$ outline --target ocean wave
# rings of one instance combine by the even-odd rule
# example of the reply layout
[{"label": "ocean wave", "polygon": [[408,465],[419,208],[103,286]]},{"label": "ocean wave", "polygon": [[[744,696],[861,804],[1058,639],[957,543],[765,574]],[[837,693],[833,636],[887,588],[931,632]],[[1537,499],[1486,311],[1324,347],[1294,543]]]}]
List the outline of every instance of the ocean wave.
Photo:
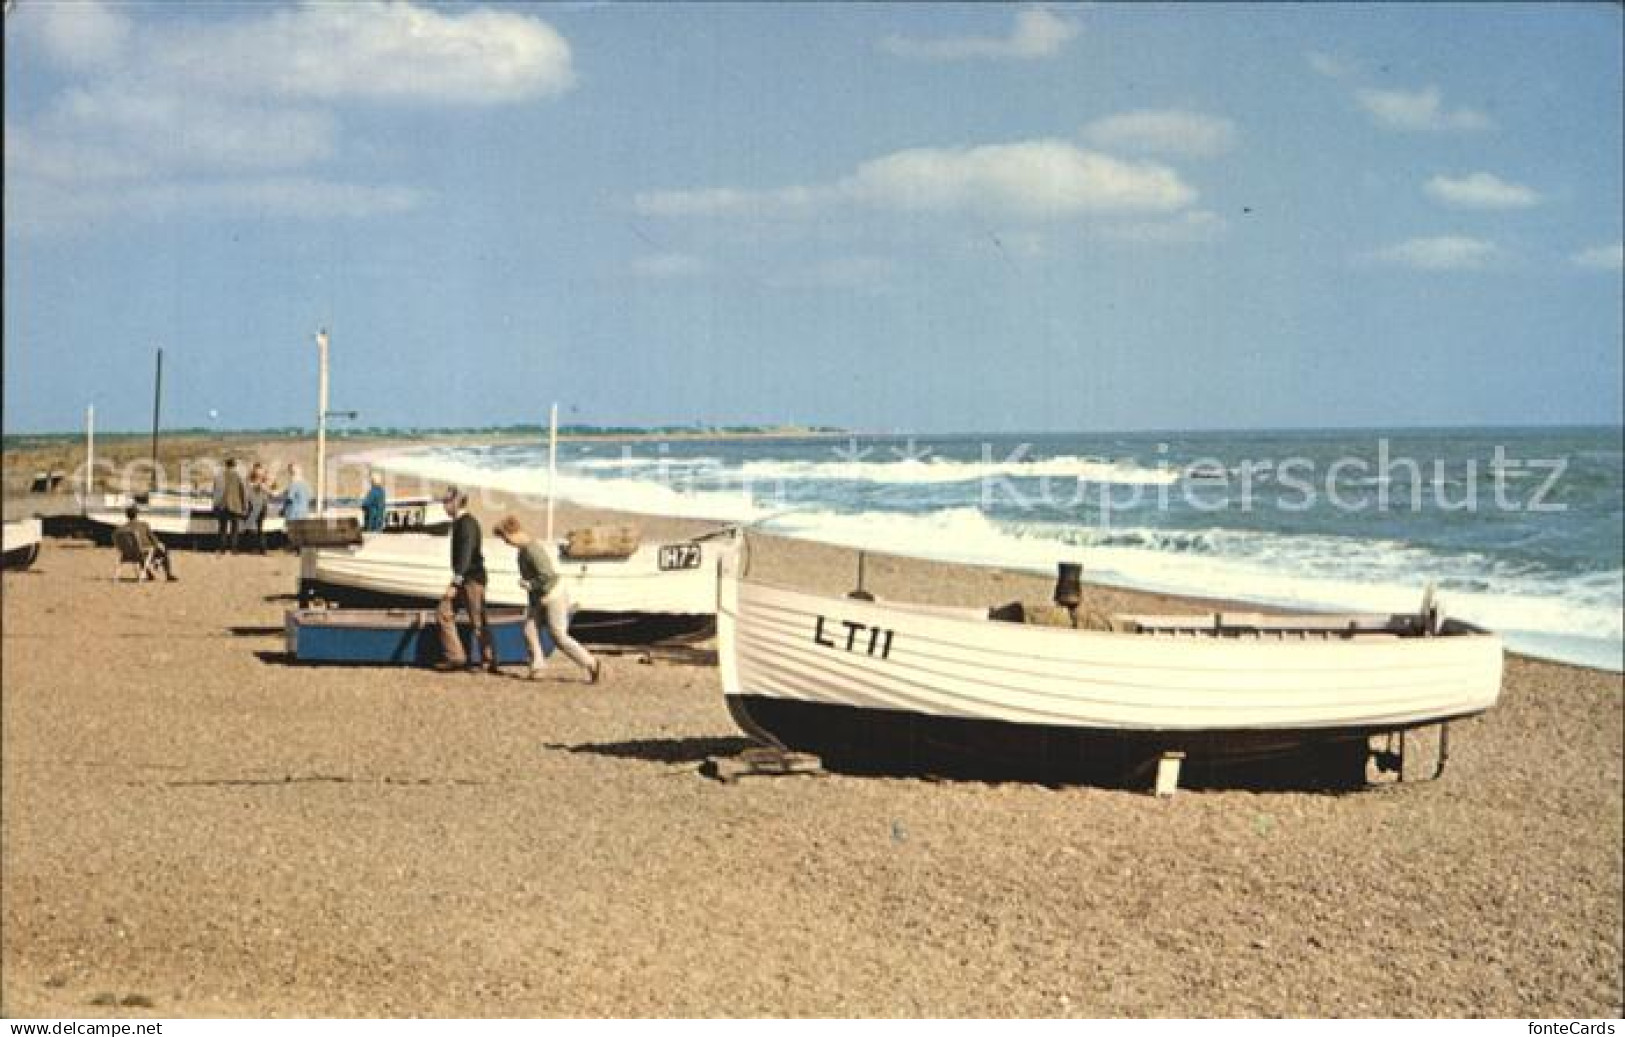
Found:
[{"label": "ocean wave", "polygon": [[1620,613],[1625,571],[1615,570],[1574,575],[1554,574],[1472,553],[1446,555],[1400,541],[1230,530],[1082,529],[1049,523],[1000,523],[971,507],[922,514],[800,512],[765,523],[771,531],[850,546],[955,561],[1051,572],[1058,561],[1081,562],[1096,580],[1160,592],[1254,601],[1279,606],[1388,612],[1415,611],[1426,583],[1434,581],[1449,613],[1503,633],[1512,647],[1549,657],[1619,669],[1625,629]]},{"label": "ocean wave", "polygon": [[592,471],[645,471],[651,469],[713,469],[722,470],[724,463],[721,459],[710,457],[688,458],[623,456],[611,458],[586,458],[565,462],[565,466],[574,469]]},{"label": "ocean wave", "polygon": [[[635,478],[606,478],[573,473],[562,467],[550,490],[559,499],[593,507],[644,514],[748,522],[769,514],[771,510],[756,503],[749,494],[739,490],[696,490],[677,483]],[[374,463],[391,471],[463,486],[482,486],[537,501],[545,499],[550,491],[547,469],[533,466],[514,467],[491,457],[453,448],[410,451],[379,459]]]},{"label": "ocean wave", "polygon": [[1162,485],[1175,483],[1181,475],[1176,470],[1077,456],[1060,456],[1046,459],[990,461],[964,461],[941,458],[905,458],[892,461],[863,460],[807,461],[760,460],[746,462],[737,469],[740,478],[756,482],[817,480],[901,484],[935,484],[969,482],[1001,477],[1064,479],[1095,483]]},{"label": "ocean wave", "polygon": [[[897,554],[1050,573],[1058,561],[1079,561],[1096,580],[1148,590],[1302,607],[1387,612],[1414,611],[1427,581],[1437,583],[1448,613],[1501,632],[1512,648],[1570,662],[1621,669],[1625,572],[1618,568],[1572,574],[1475,551],[1441,551],[1394,539],[1222,528],[1096,527],[1058,521],[998,519],[971,505],[918,511],[884,510],[847,511],[818,502],[789,512],[753,498],[746,487],[697,488],[675,481],[640,478],[634,465],[626,477],[617,479],[561,468],[555,488],[557,496],[580,504],[629,512],[750,523],[777,534]],[[548,490],[546,469],[463,450],[421,450],[376,460],[391,469],[465,485],[483,485],[541,500]],[[758,474],[778,468],[791,478],[836,478],[827,472],[844,467],[823,462],[750,462]],[[950,465],[930,479],[911,472],[901,478],[923,483],[952,481],[983,465],[942,461],[911,463],[922,469]],[[1081,457],[1013,465],[1077,464]],[[869,463],[895,476],[898,462]]]}]

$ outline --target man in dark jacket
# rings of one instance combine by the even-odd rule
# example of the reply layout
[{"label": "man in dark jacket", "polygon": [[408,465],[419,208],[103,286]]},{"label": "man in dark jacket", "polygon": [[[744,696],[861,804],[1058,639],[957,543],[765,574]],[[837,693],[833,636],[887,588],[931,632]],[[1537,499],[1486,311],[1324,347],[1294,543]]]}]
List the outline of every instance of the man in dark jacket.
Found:
[{"label": "man in dark jacket", "polygon": [[238,539],[243,520],[249,513],[247,489],[234,458],[228,458],[222,471],[218,474],[214,488],[214,505],[218,526],[218,537],[217,550],[224,553],[228,548],[235,554],[238,549]]},{"label": "man in dark jacket", "polygon": [[459,670],[469,666],[469,660],[458,636],[456,617],[459,606],[466,609],[473,632],[480,648],[482,662],[489,671],[498,672],[486,615],[486,590],[488,579],[482,552],[482,530],[478,521],[467,509],[467,496],[451,486],[443,499],[446,512],[452,520],[451,541],[452,579],[439,603],[437,616],[444,658],[436,667],[442,670]]}]

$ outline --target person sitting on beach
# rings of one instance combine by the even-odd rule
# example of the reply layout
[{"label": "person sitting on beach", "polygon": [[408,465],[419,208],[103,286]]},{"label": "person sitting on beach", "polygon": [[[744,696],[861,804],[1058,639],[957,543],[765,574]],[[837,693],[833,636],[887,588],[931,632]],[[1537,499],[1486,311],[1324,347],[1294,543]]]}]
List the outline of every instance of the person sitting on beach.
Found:
[{"label": "person sitting on beach", "polygon": [[523,629],[530,658],[529,677],[536,680],[542,676],[545,659],[539,643],[538,624],[544,623],[560,651],[586,671],[590,683],[599,683],[602,670],[602,663],[568,634],[570,604],[567,592],[560,580],[547,549],[524,530],[517,516],[509,514],[496,525],[495,532],[505,543],[517,549],[521,586],[528,591],[529,608]]},{"label": "person sitting on beach", "polygon": [[141,551],[151,550],[153,554],[152,565],[161,567],[168,581],[174,582],[178,579],[173,572],[166,546],[157,537],[146,522],[139,518],[139,510],[135,505],[126,507],[125,514],[128,521],[119,529],[133,534]]},{"label": "person sitting on beach", "polygon": [[381,472],[374,470],[370,475],[370,486],[362,501],[363,525],[363,532],[382,532],[386,527],[387,499],[383,484],[383,477]]},{"label": "person sitting on beach", "polygon": [[458,634],[456,616],[459,605],[466,609],[485,666],[491,673],[499,672],[487,621],[486,602],[487,573],[484,564],[482,548],[482,530],[478,521],[468,510],[468,497],[454,486],[448,489],[442,501],[446,512],[453,521],[450,539],[452,578],[439,602],[437,617],[444,658],[435,668],[444,671],[472,669]]},{"label": "person sitting on beach", "polygon": [[287,469],[289,481],[283,500],[283,515],[285,519],[292,520],[310,518],[311,496],[310,486],[303,480],[300,466],[296,463],[290,463]]},{"label": "person sitting on beach", "polygon": [[218,522],[218,552],[224,553],[228,548],[235,554],[238,549],[238,539],[243,518],[248,514],[247,490],[234,458],[228,458],[223,469],[216,478],[213,493],[215,514]]}]

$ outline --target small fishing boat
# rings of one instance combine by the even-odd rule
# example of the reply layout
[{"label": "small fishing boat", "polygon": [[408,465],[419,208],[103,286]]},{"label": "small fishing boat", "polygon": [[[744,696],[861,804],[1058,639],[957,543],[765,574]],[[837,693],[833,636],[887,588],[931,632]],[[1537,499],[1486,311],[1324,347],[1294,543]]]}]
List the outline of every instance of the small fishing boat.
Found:
[{"label": "small fishing boat", "polygon": [[[429,665],[443,659],[435,611],[423,609],[391,610],[351,609],[297,609],[286,612],[285,635],[288,654],[302,663],[377,665]],[[528,657],[522,631],[525,610],[491,610],[487,618],[498,665],[526,663]],[[459,633],[467,658],[476,665],[483,661],[465,614],[459,616]],[[544,656],[552,654],[554,645],[544,626],[538,633]]]},{"label": "small fishing boat", "polygon": [[[215,538],[220,527],[211,505],[203,508],[141,507],[139,517],[147,523],[152,532],[168,541],[190,541]],[[93,507],[85,509],[84,516],[98,540],[106,541],[111,535],[111,531],[127,523],[126,505],[110,507]],[[279,514],[264,518],[263,530],[268,537],[278,537],[285,532],[285,521]]]},{"label": "small fishing boat", "polygon": [[0,544],[3,548],[3,568],[7,570],[21,570],[29,568],[37,558],[42,534],[42,521],[38,518],[3,522]]},{"label": "small fishing boat", "polygon": [[[571,559],[560,545],[555,565],[577,614],[571,625],[578,637],[600,643],[634,643],[702,634],[712,629],[716,611],[716,566],[723,547],[715,539],[643,544],[626,557]],[[413,607],[439,600],[450,580],[450,539],[411,533],[394,536],[368,535],[359,546],[307,547],[301,552],[300,601],[306,604],[316,600],[349,607]],[[529,598],[520,584],[515,549],[492,537],[481,546],[489,576],[487,599],[492,606],[525,606]]]},{"label": "small fishing boat", "polygon": [[[449,524],[449,520],[431,522],[429,517],[436,502],[427,496],[389,497],[385,507],[385,532],[425,531]],[[188,491],[154,490],[146,494],[141,502],[145,507],[161,511],[213,512],[213,501],[211,493],[202,490]],[[361,499],[354,497],[331,498],[326,504],[325,512],[336,517],[361,516]],[[280,504],[273,504],[274,509],[280,509]]]},{"label": "small fishing boat", "polygon": [[1364,780],[1369,739],[1483,713],[1497,702],[1503,649],[1499,637],[1465,622],[1424,614],[1289,616],[1234,614],[1112,617],[1106,629],[1078,629],[1003,621],[1022,610],[953,608],[825,595],[739,579],[731,557],[723,562],[718,615],[719,660],[726,703],[737,723],[752,737],[850,768],[1114,782],[1145,773],[1169,754],[1182,754],[1187,766],[1206,775],[1240,762],[1289,762],[1332,784]]},{"label": "small fishing boat", "polygon": [[[140,516],[156,534],[167,539],[191,541],[204,540],[211,541],[218,535],[219,523],[208,495],[158,493],[149,494],[145,505],[140,505]],[[425,532],[439,528],[426,522],[432,501],[426,497],[391,499],[386,505],[386,533]],[[113,530],[127,522],[125,511],[130,502],[127,497],[108,502],[105,494],[102,503],[84,508],[84,517],[99,538],[106,539]],[[358,498],[340,498],[331,502],[324,512],[328,517],[362,519],[362,513]],[[269,539],[278,540],[286,533],[286,521],[281,514],[270,514],[263,520],[263,531]]]}]

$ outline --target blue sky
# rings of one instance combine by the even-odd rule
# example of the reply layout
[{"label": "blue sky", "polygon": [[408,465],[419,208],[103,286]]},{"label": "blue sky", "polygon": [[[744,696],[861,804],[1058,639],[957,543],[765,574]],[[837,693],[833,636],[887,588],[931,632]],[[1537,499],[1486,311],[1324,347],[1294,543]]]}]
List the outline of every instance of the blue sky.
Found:
[{"label": "blue sky", "polygon": [[20,0],[6,16],[4,406],[6,432],[74,429],[91,401],[104,429],[146,425],[153,349],[166,349],[166,424],[258,427],[312,422],[317,327],[332,329],[335,407],[361,410],[361,425],[473,425],[541,421],[555,399],[572,420],[600,423],[800,422],[913,432],[1619,422],[1622,408],[1622,10],[1616,5],[749,5],[113,4]]}]

